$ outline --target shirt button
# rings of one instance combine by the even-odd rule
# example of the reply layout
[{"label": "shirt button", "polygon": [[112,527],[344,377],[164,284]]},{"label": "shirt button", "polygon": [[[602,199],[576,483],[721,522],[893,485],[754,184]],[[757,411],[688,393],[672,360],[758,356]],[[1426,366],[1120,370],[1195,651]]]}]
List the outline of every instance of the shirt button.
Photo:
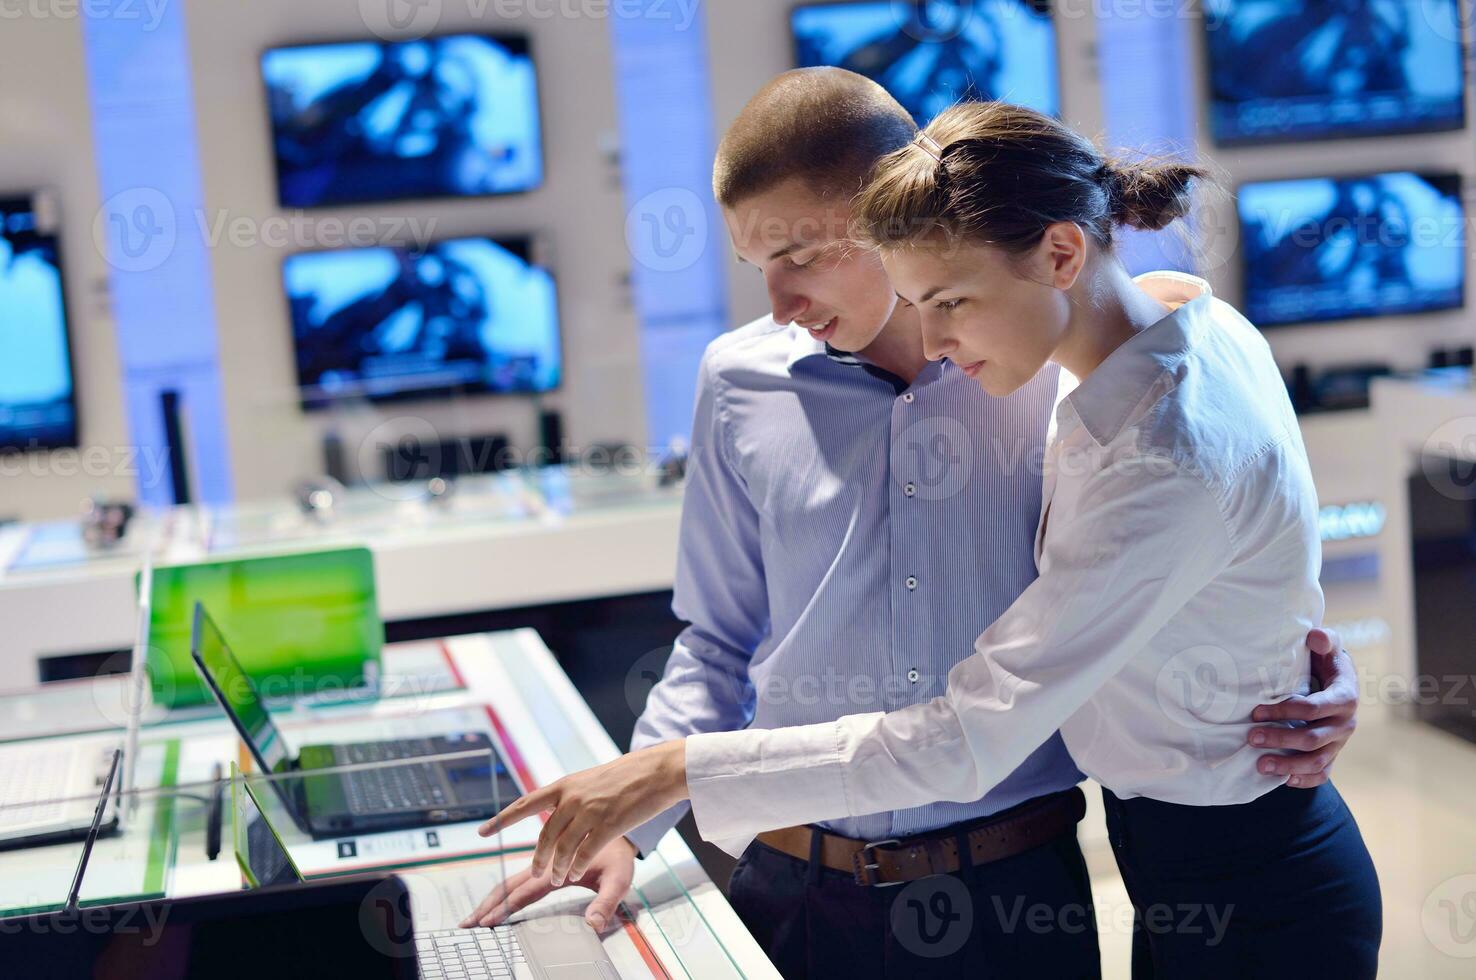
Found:
[{"label": "shirt button", "polygon": [[906,587],[910,590],[915,590],[918,585],[918,579],[914,576],[908,576],[905,581]]},{"label": "shirt button", "polygon": [[912,392],[905,392],[902,397],[904,402],[910,404],[915,401],[915,394]]},{"label": "shirt button", "polygon": [[915,484],[909,482],[904,487],[904,493],[908,498],[915,496],[917,488]]},{"label": "shirt button", "polygon": [[913,683],[917,683],[920,677],[920,672],[915,668],[908,669],[907,676],[908,680]]}]

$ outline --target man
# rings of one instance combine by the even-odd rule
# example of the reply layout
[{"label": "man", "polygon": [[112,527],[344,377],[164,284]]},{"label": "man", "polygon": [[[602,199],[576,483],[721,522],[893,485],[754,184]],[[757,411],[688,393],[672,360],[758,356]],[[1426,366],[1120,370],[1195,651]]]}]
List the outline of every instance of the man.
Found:
[{"label": "man", "polygon": [[[739,259],[760,269],[768,285],[773,314],[713,341],[702,363],[673,609],[692,625],[682,634],[637,726],[633,750],[700,732],[805,724],[926,701],[944,692],[949,670],[972,651],[974,639],[1030,584],[1041,490],[1039,457],[1059,387],[1056,371],[1046,371],[1009,398],[991,399],[951,363],[926,361],[914,311],[899,304],[876,256],[845,246],[847,204],[878,157],[908,144],[917,133],[909,115],[875,83],[838,69],[806,69],[777,76],[745,107],[718,147],[713,186]],[[1074,831],[1083,807],[1078,772],[1055,734],[985,797],[765,834],[745,850],[729,887],[732,904],[785,977],[966,975],[1075,977],[1099,975],[1090,886]],[[1323,692],[1279,710],[1313,722],[1298,732],[1266,728],[1267,746],[1303,750],[1264,762],[1313,786],[1350,733],[1357,692],[1349,663],[1318,657]],[[681,815],[676,808],[600,851],[571,881],[599,890],[586,916],[603,927],[631,881],[633,855],[648,852]],[[467,921],[490,924],[565,882],[568,865],[516,876],[486,899]]]}]

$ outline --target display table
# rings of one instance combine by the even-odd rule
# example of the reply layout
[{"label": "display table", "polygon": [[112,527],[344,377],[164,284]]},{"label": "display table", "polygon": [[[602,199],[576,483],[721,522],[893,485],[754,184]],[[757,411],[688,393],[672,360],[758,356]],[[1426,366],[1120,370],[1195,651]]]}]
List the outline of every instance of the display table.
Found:
[{"label": "display table", "polygon": [[[436,647],[444,665],[427,671],[425,688],[409,683],[379,701],[305,705],[275,715],[280,727],[295,746],[353,723],[393,735],[406,718],[434,718],[445,712],[486,710],[503,750],[527,784],[542,785],[562,774],[613,759],[619,752],[535,632],[521,630],[416,642],[407,661],[424,662],[427,648]],[[129,898],[119,893],[123,864],[141,855],[155,862],[145,888],[172,898],[241,888],[242,874],[232,854],[231,807],[224,807],[223,849],[215,861],[206,858],[207,808],[192,795],[205,792],[213,767],[243,760],[239,740],[220,713],[195,710],[184,714],[147,711],[140,757],[151,765],[139,780],[149,801],[147,819],[130,821],[123,833],[98,844],[83,893],[84,903]],[[624,976],[641,977],[779,977],[681,838],[673,830],[650,857],[637,862],[635,882],[625,901],[625,918],[602,937]],[[384,834],[344,838],[342,874],[366,871],[364,854],[381,854],[380,864],[409,879],[413,897],[436,922],[455,921],[500,877],[524,868],[532,853],[515,839],[483,852],[391,855],[373,840]],[[104,739],[118,728],[121,677],[48,686],[25,696],[0,699],[0,735],[12,740],[45,734],[51,715],[65,712],[72,739]],[[66,844],[0,853],[0,881],[26,893],[33,908],[61,901],[81,845]],[[566,888],[552,894],[528,913],[550,910],[581,912],[592,892]],[[169,787],[159,791],[159,755],[170,752]],[[27,903],[6,895],[10,909]],[[393,643],[386,650],[387,660],[396,660]],[[455,683],[441,683],[446,672]]]},{"label": "display table", "polygon": [[388,622],[665,590],[673,584],[682,489],[660,487],[652,475],[584,474],[554,469],[463,478],[445,500],[424,500],[418,485],[398,484],[352,489],[327,518],[308,517],[290,498],[221,508],[189,507],[139,515],[120,544],[104,551],[85,546],[79,521],[10,525],[0,529],[0,622],[6,622],[6,643],[0,647],[0,691],[38,684],[40,659],[107,652],[131,648],[136,610],[133,579],[149,541],[158,563],[178,563],[359,544],[374,551],[380,614]]}]

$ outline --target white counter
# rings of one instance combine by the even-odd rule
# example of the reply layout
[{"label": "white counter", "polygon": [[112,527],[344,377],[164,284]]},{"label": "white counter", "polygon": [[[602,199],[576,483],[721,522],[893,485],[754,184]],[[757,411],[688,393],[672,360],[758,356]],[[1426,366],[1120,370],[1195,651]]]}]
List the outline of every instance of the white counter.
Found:
[{"label": "white counter", "polygon": [[0,621],[7,625],[0,647],[0,691],[37,684],[40,658],[121,650],[131,647],[136,609],[133,580],[146,536],[156,543],[156,563],[180,563],[362,543],[374,552],[380,614],[386,622],[671,589],[674,578],[681,489],[658,487],[650,476],[501,475],[466,479],[441,505],[404,497],[404,487],[354,491],[341,516],[325,521],[310,520],[288,499],[224,508],[183,508],[138,517],[121,547],[111,552],[84,551],[77,522],[0,527]]}]

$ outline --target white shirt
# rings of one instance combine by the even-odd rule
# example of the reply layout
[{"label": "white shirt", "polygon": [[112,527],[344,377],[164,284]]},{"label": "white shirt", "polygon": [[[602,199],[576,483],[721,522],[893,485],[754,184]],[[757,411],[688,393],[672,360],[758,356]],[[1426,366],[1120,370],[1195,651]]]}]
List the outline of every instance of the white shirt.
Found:
[{"label": "white shirt", "polygon": [[1269,348],[1255,328],[1196,276],[1154,272],[1136,282],[1174,310],[1117,349],[1057,406],[1055,432],[1045,460],[1042,516],[1035,543],[1040,576],[976,641],[974,653],[951,670],[945,695],[898,711],[848,715],[832,722],[778,729],[698,734],[686,738],[686,769],[694,816],[702,836],[737,854],[759,831],[946,800],[977,800],[1058,728],[1079,768],[1121,797],[1144,796],[1180,804],[1215,805],[1251,802],[1285,781],[1255,768],[1262,751],[1245,742],[1253,707],[1310,690],[1305,634],[1323,618],[1317,500],[1298,426]]}]

